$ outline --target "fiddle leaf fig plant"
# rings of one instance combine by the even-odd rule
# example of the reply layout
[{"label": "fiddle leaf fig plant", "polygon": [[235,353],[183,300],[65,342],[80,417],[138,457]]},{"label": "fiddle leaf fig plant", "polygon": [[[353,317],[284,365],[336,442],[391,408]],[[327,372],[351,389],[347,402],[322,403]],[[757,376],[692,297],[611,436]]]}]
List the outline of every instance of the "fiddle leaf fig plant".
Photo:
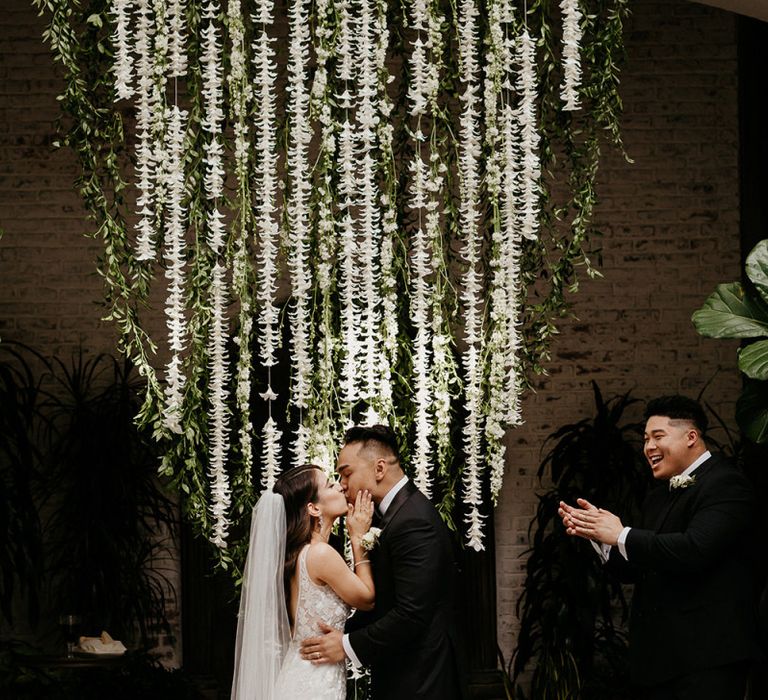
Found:
[{"label": "fiddle leaf fig plant", "polygon": [[718,285],[714,293],[709,296],[702,307],[691,316],[697,332],[702,336],[715,338],[754,339],[752,343],[741,348],[738,353],[738,368],[747,378],[736,408],[736,418],[739,425],[748,438],[759,443],[768,442],[768,238],[759,242],[747,257],[745,268],[746,278],[744,282],[735,282]]}]

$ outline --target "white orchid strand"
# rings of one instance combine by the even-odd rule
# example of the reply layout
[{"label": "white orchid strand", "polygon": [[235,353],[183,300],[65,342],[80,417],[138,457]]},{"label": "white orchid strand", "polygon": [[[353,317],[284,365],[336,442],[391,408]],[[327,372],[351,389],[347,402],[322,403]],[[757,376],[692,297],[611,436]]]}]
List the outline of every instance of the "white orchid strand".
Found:
[{"label": "white orchid strand", "polygon": [[379,390],[380,348],[379,344],[381,320],[380,297],[380,274],[379,259],[381,243],[381,218],[377,180],[378,172],[374,151],[377,146],[377,126],[376,101],[378,90],[378,74],[376,60],[378,19],[374,0],[361,0],[358,52],[360,67],[358,82],[358,99],[357,119],[359,127],[359,145],[360,153],[358,181],[358,198],[360,209],[360,250],[362,318],[361,339],[363,348],[362,387],[362,396],[370,404],[378,398]]},{"label": "white orchid strand", "polygon": [[211,502],[210,511],[213,517],[213,528],[211,541],[220,548],[225,548],[229,524],[228,514],[230,503],[231,491],[226,466],[229,447],[229,412],[226,405],[229,374],[227,367],[227,329],[225,315],[227,297],[226,288],[226,268],[217,261],[212,269],[211,292],[211,326],[209,336],[208,350],[210,361],[210,397],[211,405],[209,419],[210,446],[209,455],[209,477],[211,481]]},{"label": "white orchid strand", "polygon": [[521,155],[522,161],[520,186],[521,192],[522,219],[521,224],[522,234],[525,238],[534,240],[538,237],[539,225],[539,197],[540,161],[538,151],[540,139],[537,128],[537,86],[535,62],[535,45],[525,27],[519,39],[517,57],[519,68],[517,87],[520,97],[520,103],[518,109],[518,120],[520,125]]},{"label": "white orchid strand", "polygon": [[350,0],[340,0],[336,6],[338,22],[337,54],[339,58],[337,65],[337,78],[343,89],[336,97],[338,105],[345,113],[338,132],[337,171],[339,176],[337,203],[338,208],[339,270],[338,282],[340,313],[340,339],[342,351],[340,390],[342,400],[349,412],[360,397],[362,363],[360,359],[363,348],[360,337],[362,325],[359,305],[361,284],[354,210],[357,204],[356,135],[351,113],[354,102],[354,80],[356,76],[356,62],[352,59],[357,52],[354,39],[356,28],[352,17]]},{"label": "white orchid strand", "polygon": [[564,103],[563,110],[572,111],[580,108],[578,91],[581,84],[581,61],[580,54],[582,38],[582,30],[581,25],[582,13],[579,6],[579,0],[561,0],[560,4],[563,20],[562,52],[563,74],[563,81],[561,87],[561,98]]},{"label": "white orchid strand", "polygon": [[127,99],[133,96],[134,90],[132,85],[133,75],[133,61],[131,55],[131,16],[134,5],[133,0],[112,0],[111,13],[114,19],[115,28],[112,38],[114,47],[115,59],[113,70],[115,77],[116,99]]},{"label": "white orchid strand", "polygon": [[181,434],[182,407],[185,384],[181,354],[185,348],[187,332],[184,309],[186,251],[185,240],[185,212],[182,206],[184,191],[183,151],[187,113],[174,106],[170,111],[168,135],[168,174],[169,206],[165,244],[166,277],[168,281],[168,296],[165,308],[169,346],[171,357],[166,370],[165,402],[162,412],[164,426],[173,433]]},{"label": "white orchid strand", "polygon": [[[480,250],[482,239],[479,229],[480,161],[482,154],[479,132],[478,38],[477,33],[478,9],[474,0],[460,0],[459,13],[460,75],[463,89],[461,99],[463,107],[460,123],[459,171],[460,177],[460,202],[459,206],[460,228],[464,233],[463,257],[466,267],[462,287],[464,326],[466,348],[462,354],[467,418],[463,430],[465,465],[462,479],[464,490],[464,502],[469,507],[467,540],[470,547],[476,551],[484,550],[482,520],[479,509],[482,504],[481,476],[483,463],[481,452],[482,408],[482,371],[481,360],[483,349],[482,306],[482,280],[480,266]],[[490,34],[495,36],[499,28],[492,24]],[[492,75],[493,88],[497,84],[498,76]],[[491,12],[492,19],[498,19],[499,13]]]},{"label": "white orchid strand", "polygon": [[236,375],[235,392],[238,411],[240,417],[238,433],[242,463],[242,474],[248,488],[252,483],[253,455],[252,451],[251,388],[251,369],[252,361],[251,344],[253,324],[252,294],[251,290],[252,266],[249,255],[248,241],[252,206],[249,177],[249,147],[247,117],[252,92],[246,68],[245,47],[245,31],[240,0],[230,0],[227,10],[229,31],[231,43],[229,84],[230,102],[234,120],[235,154],[239,215],[237,219],[237,247],[233,260],[233,286],[240,301],[239,332],[235,341],[239,349]]},{"label": "white orchid strand", "polygon": [[[310,304],[311,276],[308,259],[310,230],[309,209],[309,199],[311,188],[309,161],[309,146],[312,135],[309,119],[309,94],[307,88],[306,66],[309,58],[309,19],[305,0],[292,0],[289,10],[288,111],[290,118],[287,170],[290,186],[287,208],[292,307],[289,313],[292,332],[293,375],[291,402],[300,409],[308,408],[311,386],[312,362],[310,351]],[[302,435],[300,434],[295,445],[297,451],[302,451]]]},{"label": "white orchid strand", "polygon": [[168,45],[170,77],[180,77],[186,75],[188,65],[186,50],[186,0],[168,0]]},{"label": "white orchid strand", "polygon": [[136,163],[137,208],[139,217],[136,256],[138,261],[146,261],[155,259],[156,219],[153,195],[155,187],[155,178],[153,158],[153,116],[157,95],[154,71],[153,46],[154,23],[149,0],[137,0],[137,23],[135,40],[137,85],[136,84],[137,103],[136,130],[137,134]]},{"label": "white orchid strand", "polygon": [[262,436],[262,452],[261,456],[262,466],[262,477],[261,481],[264,491],[271,490],[276,480],[280,473],[280,466],[281,440],[282,434],[272,416],[269,416],[264,426]]}]

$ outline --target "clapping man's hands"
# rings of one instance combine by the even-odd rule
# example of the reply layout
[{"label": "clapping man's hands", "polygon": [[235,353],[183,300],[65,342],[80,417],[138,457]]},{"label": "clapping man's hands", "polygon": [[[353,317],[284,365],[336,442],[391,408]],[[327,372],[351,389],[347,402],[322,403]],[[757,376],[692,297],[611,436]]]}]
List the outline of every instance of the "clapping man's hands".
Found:
[{"label": "clapping man's hands", "polygon": [[558,513],[562,520],[567,533],[572,536],[577,536],[604,544],[615,546],[618,542],[618,538],[624,527],[620,519],[605,509],[598,508],[580,497],[577,501],[578,507],[573,507],[561,501],[559,506]]}]

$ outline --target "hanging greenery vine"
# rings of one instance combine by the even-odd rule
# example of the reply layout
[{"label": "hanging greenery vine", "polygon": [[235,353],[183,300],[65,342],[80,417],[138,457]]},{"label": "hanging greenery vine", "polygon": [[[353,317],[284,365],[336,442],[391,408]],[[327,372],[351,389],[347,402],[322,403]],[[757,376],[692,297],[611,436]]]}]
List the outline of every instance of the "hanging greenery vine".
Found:
[{"label": "hanging greenery vine", "polygon": [[[396,429],[412,476],[453,527],[459,497],[467,544],[483,549],[483,523],[501,492],[507,431],[522,422],[521,398],[533,374],[545,372],[550,344],[581,271],[593,276],[595,181],[603,136],[620,149],[618,76],[628,0],[412,0],[399,4],[378,0],[259,0],[248,12],[241,0],[32,0],[50,19],[45,36],[64,72],[60,142],[74,150],[83,169],[77,185],[105,247],[98,266],[105,281],[106,317],[118,324],[120,348],[148,381],[140,421],[152,424],[165,452],[161,470],[183,491],[186,513],[217,546],[222,567],[240,563],[242,525],[261,488],[269,487],[288,461],[314,460],[329,469],[344,428],[356,421],[386,421]],[[152,338],[146,330],[158,298],[165,298],[166,339]]]}]

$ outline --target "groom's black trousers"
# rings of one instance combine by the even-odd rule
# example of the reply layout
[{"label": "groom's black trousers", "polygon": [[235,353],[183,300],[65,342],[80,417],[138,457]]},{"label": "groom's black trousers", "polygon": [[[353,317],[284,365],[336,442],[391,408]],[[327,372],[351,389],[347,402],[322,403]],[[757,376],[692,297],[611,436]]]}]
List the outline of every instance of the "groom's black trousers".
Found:
[{"label": "groom's black trousers", "polygon": [[700,670],[651,687],[640,689],[636,696],[637,700],[744,700],[749,662],[740,662],[714,668]]}]

